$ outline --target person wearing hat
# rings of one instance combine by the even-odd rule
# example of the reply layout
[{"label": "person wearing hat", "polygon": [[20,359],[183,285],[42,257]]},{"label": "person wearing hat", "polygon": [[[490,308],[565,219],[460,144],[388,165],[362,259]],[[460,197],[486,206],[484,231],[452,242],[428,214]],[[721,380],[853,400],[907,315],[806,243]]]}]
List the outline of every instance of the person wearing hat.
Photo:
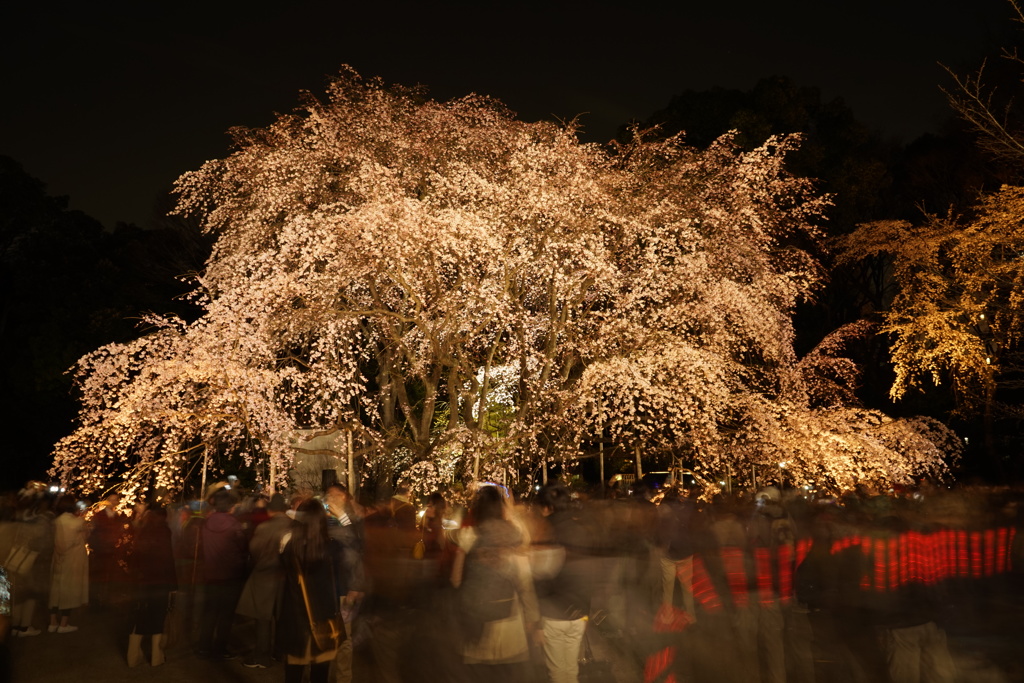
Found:
[{"label": "person wearing hat", "polygon": [[267,506],[269,518],[256,527],[249,545],[251,572],[245,584],[236,609],[237,614],[256,620],[255,641],[253,650],[246,654],[242,664],[250,668],[267,668],[271,663],[274,621],[277,615],[284,576],[279,555],[282,539],[291,527],[291,519],[285,514],[289,507],[281,493],[274,493]]}]

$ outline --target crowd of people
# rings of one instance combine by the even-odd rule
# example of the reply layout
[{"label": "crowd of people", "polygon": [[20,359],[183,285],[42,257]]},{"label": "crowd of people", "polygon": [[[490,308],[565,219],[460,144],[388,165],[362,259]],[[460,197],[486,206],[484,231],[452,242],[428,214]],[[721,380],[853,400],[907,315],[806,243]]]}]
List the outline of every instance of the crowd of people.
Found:
[{"label": "crowd of people", "polygon": [[10,591],[0,590],[0,613],[9,615],[6,640],[74,633],[80,607],[131,606],[125,660],[128,667],[163,664],[168,638],[202,659],[284,669],[285,683],[422,680],[428,664],[431,680],[500,682],[615,680],[610,661],[595,660],[590,644],[595,628],[638,673],[630,680],[675,681],[913,682],[958,680],[942,623],[978,587],[1017,580],[1021,557],[1016,499],[931,491],[902,495],[861,493],[817,502],[798,489],[765,488],[752,496],[722,496],[705,502],[681,489],[652,490],[638,484],[625,496],[589,499],[558,484],[541,487],[523,501],[498,484],[478,485],[462,509],[437,491],[420,503],[401,485],[383,500],[359,502],[339,483],[315,494],[244,495],[225,481],[206,491],[205,500],[172,506],[143,502],[126,511],[115,493],[91,507],[34,483],[0,500],[0,556]]}]

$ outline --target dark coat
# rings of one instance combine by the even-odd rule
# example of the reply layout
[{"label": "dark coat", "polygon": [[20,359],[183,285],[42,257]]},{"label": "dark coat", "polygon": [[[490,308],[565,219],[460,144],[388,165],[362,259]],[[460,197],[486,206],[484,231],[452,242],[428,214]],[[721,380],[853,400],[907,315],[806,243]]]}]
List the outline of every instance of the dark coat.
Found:
[{"label": "dark coat", "polygon": [[[315,623],[335,618],[340,625],[339,608],[332,555],[329,551],[323,559],[300,567],[291,542],[289,542],[280,556],[285,577],[277,631],[279,644],[286,654],[295,657],[305,657],[308,647],[314,659],[323,652],[312,637],[307,606],[299,582],[299,573],[303,575],[312,616]],[[344,631],[342,627],[340,639],[344,639]]]},{"label": "dark coat", "polygon": [[252,564],[252,569],[244,587],[236,610],[240,615],[263,620],[269,620],[275,617],[279,609],[281,588],[284,580],[284,573],[280,554],[282,537],[288,532],[292,521],[284,514],[279,514],[256,526],[249,548]]},{"label": "dark coat", "polygon": [[337,588],[341,597],[351,591],[365,592],[366,586],[362,555],[362,541],[361,522],[348,520],[346,524],[342,524],[338,519],[331,517],[328,521],[328,533],[332,543],[332,550],[335,554],[335,564]]},{"label": "dark coat", "polygon": [[593,591],[594,575],[597,570],[591,551],[594,539],[576,510],[562,510],[554,513],[547,519],[551,526],[553,543],[564,550],[565,561],[557,574],[549,579],[537,582],[536,589],[542,617],[560,620],[574,620],[588,615],[590,610],[590,597]]},{"label": "dark coat", "polygon": [[695,550],[694,543],[696,510],[693,502],[688,499],[682,499],[666,498],[657,509],[657,542],[667,558],[673,560],[679,560],[692,556]]},{"label": "dark coat", "polygon": [[137,585],[158,586],[164,587],[169,591],[175,590],[177,582],[173,552],[171,531],[164,516],[147,513],[143,523],[134,531],[129,567],[129,579]]},{"label": "dark coat", "polygon": [[203,557],[203,577],[209,583],[241,582],[245,574],[247,559],[247,546],[243,525],[232,515],[225,512],[212,512],[204,522],[201,532],[201,545]]},{"label": "dark coat", "polygon": [[131,553],[128,565],[128,576],[133,585],[135,603],[133,632],[140,635],[150,635],[163,632],[169,604],[169,594],[176,589],[177,580],[171,533],[165,515],[147,511],[133,536]]}]

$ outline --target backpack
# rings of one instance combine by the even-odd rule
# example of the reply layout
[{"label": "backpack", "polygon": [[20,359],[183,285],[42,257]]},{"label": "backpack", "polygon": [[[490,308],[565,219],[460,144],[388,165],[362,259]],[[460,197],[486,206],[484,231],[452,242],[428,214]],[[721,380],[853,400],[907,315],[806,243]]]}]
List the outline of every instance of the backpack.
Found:
[{"label": "backpack", "polygon": [[510,573],[512,569],[508,556],[509,549],[500,547],[481,547],[475,545],[465,556],[462,578],[458,591],[459,616],[464,635],[467,639],[475,641],[480,639],[486,623],[507,619],[512,615],[516,589]]}]

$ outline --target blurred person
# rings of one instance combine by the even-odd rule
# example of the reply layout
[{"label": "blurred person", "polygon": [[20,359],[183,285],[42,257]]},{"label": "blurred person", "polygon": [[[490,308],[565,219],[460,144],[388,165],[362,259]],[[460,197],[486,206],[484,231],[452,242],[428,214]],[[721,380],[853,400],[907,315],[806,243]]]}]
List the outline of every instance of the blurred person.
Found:
[{"label": "blurred person", "polygon": [[604,621],[606,637],[619,638],[625,637],[628,629],[627,618],[629,601],[637,596],[630,596],[633,579],[633,550],[635,539],[631,537],[629,521],[629,508],[623,493],[621,498],[598,498],[583,504],[582,508],[591,542],[589,563],[594,564],[591,603],[591,612],[606,615]]},{"label": "blurred person", "polygon": [[246,517],[245,524],[250,540],[257,526],[270,519],[270,514],[268,509],[270,498],[266,494],[261,494],[252,498],[251,505]]},{"label": "blurred person", "polygon": [[660,554],[657,545],[657,507],[651,500],[653,492],[643,481],[636,481],[631,484],[625,503],[628,517],[626,533],[627,537],[625,549],[627,553],[627,584],[634,599],[627,601],[627,630],[634,634],[646,628],[662,602],[663,594]]},{"label": "blurred person", "polygon": [[[361,676],[364,672],[382,683],[397,683],[405,678],[401,670],[406,663],[403,657],[415,636],[416,580],[420,562],[412,558],[415,541],[415,516],[412,506],[399,498],[384,496],[374,504],[364,506],[365,513],[361,524],[363,531],[363,562],[366,591],[352,622],[354,666]],[[394,514],[397,510],[404,520],[396,520]],[[400,490],[396,495],[406,497]]]},{"label": "blurred person", "polygon": [[347,487],[337,482],[327,487],[325,494],[328,512],[328,533],[332,543],[332,551],[335,555],[336,586],[340,603],[340,610],[346,634],[345,640],[339,645],[334,668],[334,680],[340,683],[348,683],[352,680],[353,658],[352,631],[354,619],[366,590],[362,555],[363,549],[363,536],[362,521],[356,510],[355,503]]},{"label": "blurred person", "polygon": [[696,508],[693,502],[675,488],[671,488],[666,491],[657,511],[656,522],[656,537],[662,581],[662,604],[672,607],[676,585],[680,587],[682,608],[695,620],[695,607],[693,591],[693,570],[694,538],[696,518]]},{"label": "blurred person", "polygon": [[415,543],[416,519],[416,511],[412,504],[410,488],[406,485],[399,485],[390,499],[390,524],[405,535],[403,542],[409,545],[410,550]]},{"label": "blurred person", "polygon": [[292,521],[286,514],[288,506],[282,494],[274,493],[266,507],[268,519],[257,526],[248,545],[251,565],[251,570],[243,588],[236,610],[238,614],[255,620],[255,642],[253,648],[245,657],[243,664],[249,668],[268,668],[272,662],[273,634],[274,621],[279,614],[284,575],[280,552],[282,540],[291,529]]},{"label": "blurred person", "polygon": [[4,567],[0,565],[0,683],[8,683],[11,679],[11,670],[9,644],[11,633],[11,586]]},{"label": "blurred person", "polygon": [[427,505],[420,523],[421,537],[424,543],[426,557],[438,557],[446,544],[443,524],[447,503],[443,495],[436,490],[429,496]]},{"label": "blurred person", "polygon": [[121,496],[117,493],[110,493],[97,506],[90,518],[91,530],[88,543],[89,547],[90,583],[92,591],[92,602],[97,606],[106,607],[117,600],[119,589],[123,586],[125,577],[121,565],[127,541],[128,519],[118,508],[121,502]]},{"label": "blurred person", "polygon": [[3,507],[3,520],[0,524],[0,557],[8,557],[14,548],[20,546],[37,555],[32,560],[22,565],[20,572],[9,572],[8,577],[11,583],[11,613],[12,635],[16,637],[29,637],[39,635],[42,631],[33,624],[37,604],[41,600],[45,600],[49,582],[49,574],[52,561],[53,540],[48,501],[44,494],[45,489],[26,485],[16,496],[12,496]]},{"label": "blurred person", "polygon": [[539,491],[539,502],[542,514],[548,523],[550,535],[548,545],[561,549],[562,564],[548,577],[536,581],[536,590],[540,613],[546,666],[551,683],[576,683],[578,677],[580,650],[587,626],[596,566],[589,554],[594,541],[581,516],[581,510],[573,508],[569,492],[559,484],[550,484]]},{"label": "blurred person", "polygon": [[858,683],[885,679],[869,676],[865,660],[857,653],[863,619],[856,612],[861,598],[859,586],[866,569],[864,554],[857,545],[832,553],[833,543],[841,538],[838,533],[843,524],[828,511],[822,511],[811,525],[812,543],[807,554],[797,567],[794,576],[795,597],[806,610],[813,637],[813,649],[816,680]]},{"label": "blurred person", "polygon": [[189,633],[198,633],[200,613],[202,605],[202,593],[203,559],[201,551],[201,532],[205,522],[204,503],[198,499],[182,503],[169,519],[171,529],[178,581],[181,592],[177,597],[181,598],[180,609],[176,609],[172,616],[176,632]]},{"label": "blurred person", "polygon": [[[957,671],[948,647],[946,632],[937,624],[939,605],[938,587],[922,581],[910,580],[884,591],[872,591],[868,598],[876,611],[875,626],[879,632],[890,683],[951,683],[957,679]],[[879,520],[878,536],[884,538],[898,538],[900,534],[909,532],[911,528],[893,514]]]},{"label": "blurred person", "polygon": [[17,504],[17,498],[11,492],[4,492],[0,494],[0,553],[4,553],[2,557],[6,558],[14,545],[14,538],[15,532],[14,521],[16,516]]},{"label": "blurred person", "polygon": [[[280,614],[278,618],[278,641],[286,656],[285,683],[301,683],[307,666],[309,683],[327,683],[331,663],[336,657],[339,644],[346,638],[339,611],[338,593],[328,532],[327,513],[323,504],[318,499],[307,499],[299,508],[290,530],[282,539],[281,559],[285,576]],[[333,624],[333,636],[318,637],[313,631],[321,632],[321,625]]]},{"label": "blurred person", "polygon": [[238,500],[236,495],[228,486],[217,488],[210,499],[213,510],[205,520],[199,534],[202,557],[202,579],[205,592],[200,617],[200,630],[198,654],[204,658],[214,660],[232,659],[234,655],[227,650],[234,614],[242,588],[246,570],[248,551],[244,528],[231,512]]},{"label": "blurred person", "polygon": [[471,680],[490,683],[518,683],[529,679],[530,642],[540,642],[542,635],[539,610],[528,563],[522,549],[528,541],[508,517],[506,499],[497,486],[485,485],[477,491],[470,510],[472,525],[459,530],[452,582],[458,590],[457,606],[463,630],[463,660],[469,669]]},{"label": "blurred person", "polygon": [[760,676],[758,656],[758,626],[757,615],[759,595],[755,591],[754,576],[757,568],[748,541],[747,530],[741,521],[739,508],[723,495],[717,495],[709,511],[711,520],[708,528],[714,547],[702,548],[699,554],[705,561],[710,571],[717,574],[721,586],[724,611],[701,617],[701,630],[721,644],[719,652],[722,662],[720,676],[723,681],[739,681],[758,680]]},{"label": "blurred person", "polygon": [[151,640],[151,666],[161,666],[165,660],[163,647],[164,627],[168,612],[170,597],[177,587],[177,579],[171,532],[168,522],[166,510],[158,504],[152,503],[144,505],[137,515],[128,565],[128,574],[134,593],[133,625],[129,638],[127,661],[129,667],[139,666],[144,658],[142,648],[143,638],[149,636]]},{"label": "blurred person", "polygon": [[[360,515],[354,500],[345,485],[336,483],[329,486],[325,493],[325,501],[328,514],[328,528],[331,539],[338,544],[339,548],[350,553],[350,560],[345,563],[343,569],[348,572],[361,572],[361,562],[359,558],[362,552],[364,537],[363,519]],[[351,590],[362,591],[364,578],[351,573],[347,575],[341,575],[344,580],[340,587],[343,593],[347,593],[350,586],[356,586]]]},{"label": "blurred person", "polygon": [[757,646],[763,680],[769,683],[783,683],[788,680],[810,683],[814,679],[810,629],[806,611],[790,600],[789,588],[795,567],[797,527],[783,504],[780,489],[769,485],[755,495],[754,509],[747,528],[754,563],[752,568],[754,579]]},{"label": "blurred person", "polygon": [[[12,494],[0,494],[0,563],[6,571],[6,564],[15,548],[19,545],[20,541],[16,521],[16,502]],[[6,596],[8,609],[7,616],[11,616],[11,607],[14,601],[14,587],[5,575],[7,590]]]},{"label": "blurred person", "polygon": [[49,599],[50,615],[49,633],[68,633],[77,631],[78,627],[69,624],[71,611],[89,602],[89,558],[86,542],[90,531],[88,523],[83,519],[84,506],[71,497],[65,495],[58,499],[55,510],[58,516],[54,522],[54,542]]},{"label": "blurred person", "polygon": [[436,586],[442,586],[446,584],[451,574],[452,562],[454,555],[453,550],[448,543],[444,523],[448,503],[440,492],[436,491],[430,495],[426,509],[420,522],[421,536],[424,546],[424,561],[430,563],[431,567],[427,575],[433,578]]}]

